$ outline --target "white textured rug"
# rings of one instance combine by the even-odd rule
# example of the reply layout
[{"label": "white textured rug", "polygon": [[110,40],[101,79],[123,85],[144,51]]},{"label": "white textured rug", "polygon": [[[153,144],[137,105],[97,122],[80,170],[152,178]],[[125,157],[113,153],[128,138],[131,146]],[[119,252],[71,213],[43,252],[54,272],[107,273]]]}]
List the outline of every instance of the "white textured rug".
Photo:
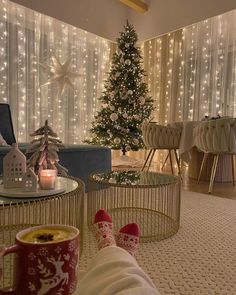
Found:
[{"label": "white textured rug", "polygon": [[[140,245],[139,251],[136,257],[140,265],[150,276],[158,288],[161,294],[188,295],[196,295],[200,294],[211,295],[236,295],[236,201],[198,193],[182,191],[181,218],[181,226],[179,232],[171,238],[158,242],[145,243]],[[81,259],[81,268],[85,269],[88,264],[97,251],[93,236],[88,231],[85,239],[84,252]]]}]

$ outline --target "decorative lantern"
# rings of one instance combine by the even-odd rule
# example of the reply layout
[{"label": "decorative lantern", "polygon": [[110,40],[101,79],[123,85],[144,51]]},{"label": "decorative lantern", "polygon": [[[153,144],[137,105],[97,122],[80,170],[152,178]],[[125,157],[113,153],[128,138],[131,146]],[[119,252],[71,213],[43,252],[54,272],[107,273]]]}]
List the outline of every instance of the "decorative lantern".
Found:
[{"label": "decorative lantern", "polygon": [[37,176],[34,172],[32,168],[27,168],[26,172],[23,177],[22,182],[22,189],[27,192],[36,192],[37,190],[38,181]]},{"label": "decorative lantern", "polygon": [[4,158],[3,161],[3,180],[4,188],[21,188],[22,186],[22,179],[26,171],[26,156],[19,150],[18,145],[15,143],[13,143],[11,149]]}]

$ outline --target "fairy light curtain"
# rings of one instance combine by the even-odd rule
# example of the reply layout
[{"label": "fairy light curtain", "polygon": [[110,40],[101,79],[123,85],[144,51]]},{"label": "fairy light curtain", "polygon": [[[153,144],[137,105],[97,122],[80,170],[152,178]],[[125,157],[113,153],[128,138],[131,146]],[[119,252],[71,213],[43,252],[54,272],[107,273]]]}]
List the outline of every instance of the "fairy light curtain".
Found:
[{"label": "fairy light curtain", "polygon": [[155,100],[155,105],[154,120],[162,124],[177,121],[183,121],[200,120],[206,115],[213,116],[220,115],[222,116],[227,115],[236,117],[236,14],[236,10],[225,14],[206,20],[182,29],[154,39],[144,42],[143,46],[144,58],[144,65],[146,72],[151,94]]},{"label": "fairy light curtain", "polygon": [[[6,0],[0,0],[0,102],[10,103],[15,133],[19,142],[29,142],[29,134],[41,126],[47,118],[55,130],[64,143],[80,143],[86,136],[94,115],[98,107],[98,99],[103,89],[103,83],[110,64],[110,52],[113,46],[111,42],[92,34],[26,8]],[[79,73],[81,77],[72,80],[75,91],[67,86],[62,96],[58,96],[58,87],[55,83],[41,87],[50,77],[40,64],[52,65],[51,56],[56,56],[62,63],[71,58],[71,71]]]}]

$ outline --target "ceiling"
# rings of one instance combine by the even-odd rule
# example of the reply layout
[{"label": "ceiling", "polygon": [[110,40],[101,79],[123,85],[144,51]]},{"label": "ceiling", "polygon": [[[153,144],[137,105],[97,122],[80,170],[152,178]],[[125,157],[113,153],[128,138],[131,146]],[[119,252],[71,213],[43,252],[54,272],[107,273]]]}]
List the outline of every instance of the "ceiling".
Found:
[{"label": "ceiling", "polygon": [[145,0],[149,7],[148,11],[144,13],[139,13],[128,7],[118,0],[42,0],[38,1],[32,0],[12,0],[12,1],[42,13],[53,17],[75,26],[111,40],[116,40],[116,38],[126,22],[127,19],[134,25],[141,41],[152,38],[157,36],[200,21],[213,16],[218,15],[230,10],[236,9],[236,0],[177,0]]}]

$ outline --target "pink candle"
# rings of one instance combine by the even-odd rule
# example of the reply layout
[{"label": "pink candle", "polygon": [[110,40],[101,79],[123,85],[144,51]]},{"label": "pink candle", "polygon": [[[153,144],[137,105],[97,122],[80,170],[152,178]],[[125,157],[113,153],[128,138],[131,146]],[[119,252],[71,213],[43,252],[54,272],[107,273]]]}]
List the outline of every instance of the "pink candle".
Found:
[{"label": "pink candle", "polygon": [[55,183],[57,172],[56,170],[50,169],[44,169],[46,170],[41,170],[39,174],[39,180],[40,188],[44,190],[48,190],[56,188],[55,187]]}]

